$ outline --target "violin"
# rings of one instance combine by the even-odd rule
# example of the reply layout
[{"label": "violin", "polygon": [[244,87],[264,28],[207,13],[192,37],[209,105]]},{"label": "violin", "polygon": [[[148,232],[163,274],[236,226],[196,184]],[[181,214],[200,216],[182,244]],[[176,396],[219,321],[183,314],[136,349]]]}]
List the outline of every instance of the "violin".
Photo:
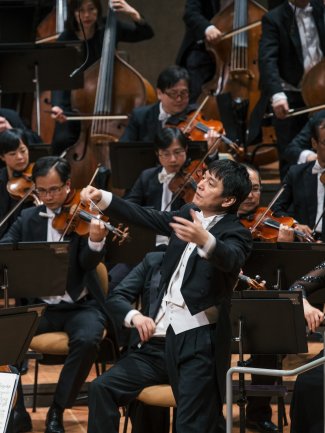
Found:
[{"label": "violin", "polygon": [[[278,235],[281,223],[291,228],[294,225],[295,221],[292,217],[283,216],[281,217],[275,217],[270,209],[264,207],[260,207],[253,214],[246,217],[240,219],[243,225],[250,230],[254,239],[259,239],[265,242],[277,242]],[[304,238],[308,242],[314,242],[313,238],[299,230],[293,229],[295,235]]]},{"label": "violin", "polygon": [[24,172],[20,173],[20,175],[14,177],[7,182],[7,190],[11,197],[18,200],[24,198],[27,193],[28,194],[24,201],[29,199],[33,199],[35,205],[41,204],[40,200],[35,193],[33,193],[35,185],[32,179],[32,171],[34,164],[30,163]]},{"label": "violin", "polygon": [[171,180],[168,185],[169,189],[176,195],[174,196],[179,196],[183,199],[185,203],[189,203],[193,201],[194,196],[198,182],[201,180],[204,172],[207,168],[206,164],[202,161],[194,160],[188,165],[180,170]]},{"label": "violin", "polygon": [[114,234],[113,240],[118,239],[120,246],[122,242],[131,240],[128,232],[128,228],[123,229],[120,227],[115,227],[108,222],[108,218],[99,214],[99,213],[92,210],[86,205],[80,202],[80,190],[73,190],[68,194],[66,202],[63,205],[59,214],[55,216],[52,222],[52,227],[62,234],[61,239],[67,234],[74,232],[81,236],[86,236],[89,232],[89,224],[92,219],[98,219],[102,221],[106,229]]},{"label": "violin", "polygon": [[261,277],[258,275],[256,275],[255,279],[250,278],[250,277],[240,273],[238,276],[238,279],[248,284],[249,288],[249,289],[258,290],[267,290],[267,288],[265,284],[265,282],[263,282]]}]

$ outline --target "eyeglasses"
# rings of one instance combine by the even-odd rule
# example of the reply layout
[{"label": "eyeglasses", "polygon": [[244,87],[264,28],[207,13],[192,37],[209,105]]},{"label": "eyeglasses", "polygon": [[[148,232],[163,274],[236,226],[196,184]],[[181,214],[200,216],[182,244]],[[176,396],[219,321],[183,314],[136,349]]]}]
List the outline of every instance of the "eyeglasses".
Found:
[{"label": "eyeglasses", "polygon": [[172,157],[173,155],[176,159],[185,153],[185,150],[183,149],[179,149],[172,152],[166,151],[164,151],[158,152],[159,157],[163,158],[164,159],[168,159]]},{"label": "eyeglasses", "polygon": [[62,188],[66,185],[64,184],[60,185],[62,186],[55,186],[48,189],[40,188],[36,188],[35,191],[40,197],[45,196],[48,194],[52,196],[59,194],[62,190]]},{"label": "eyeglasses", "polygon": [[188,98],[189,94],[189,91],[186,89],[179,91],[173,90],[169,91],[165,91],[162,93],[165,93],[170,99],[177,100],[178,98],[183,99]]}]

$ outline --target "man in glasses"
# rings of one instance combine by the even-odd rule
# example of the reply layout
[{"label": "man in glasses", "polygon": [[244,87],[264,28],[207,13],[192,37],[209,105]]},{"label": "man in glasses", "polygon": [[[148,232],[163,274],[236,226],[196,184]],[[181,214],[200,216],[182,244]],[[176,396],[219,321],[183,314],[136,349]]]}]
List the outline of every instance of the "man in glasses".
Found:
[{"label": "man in glasses", "polygon": [[186,119],[187,114],[195,110],[195,105],[189,105],[189,77],[188,73],[185,69],[178,66],[170,66],[161,72],[157,81],[157,94],[159,101],[155,104],[139,107],[133,110],[130,120],[126,129],[120,140],[124,142],[133,141],[153,142],[159,132],[167,123],[172,126],[177,126],[181,121]]},{"label": "man in glasses", "polygon": [[[97,220],[93,219],[89,227],[89,236],[85,237],[72,233],[67,237],[70,242],[69,249],[69,265],[66,285],[64,294],[60,296],[43,297],[35,302],[46,302],[48,306],[37,331],[38,334],[56,331],[65,331],[69,337],[69,351],[60,375],[50,408],[47,415],[45,433],[64,433],[63,418],[64,410],[72,406],[84,382],[97,355],[100,343],[102,339],[106,319],[99,306],[102,293],[95,276],[96,267],[103,258],[106,230],[102,222]],[[40,206],[25,209],[0,242],[5,243],[44,241],[55,242],[60,240],[62,234],[52,226],[53,218],[62,208],[70,192],[70,165],[66,160],[55,157],[45,157],[38,159],[33,168],[32,177],[35,184],[37,194],[44,204]],[[23,397],[20,392],[14,415],[14,429],[15,433],[22,431],[31,431],[31,423],[30,418],[24,407]]]}]

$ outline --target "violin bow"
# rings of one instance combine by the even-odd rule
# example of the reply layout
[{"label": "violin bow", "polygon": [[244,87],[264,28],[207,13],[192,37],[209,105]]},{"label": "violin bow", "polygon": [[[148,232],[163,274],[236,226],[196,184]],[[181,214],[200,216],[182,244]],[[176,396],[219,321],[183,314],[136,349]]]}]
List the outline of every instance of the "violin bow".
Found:
[{"label": "violin bow", "polygon": [[281,195],[283,192],[286,186],[285,183],[275,195],[265,210],[258,219],[255,223],[250,230],[252,234],[256,229],[267,213],[271,208],[273,205]]},{"label": "violin bow", "polygon": [[[298,109],[294,110],[295,109],[289,109],[289,110],[286,117],[292,117],[308,113],[320,110],[325,109],[325,104],[321,104],[323,105],[312,106],[314,107],[302,108]],[[264,115],[264,118],[269,118],[274,117],[274,113],[273,112]]]}]

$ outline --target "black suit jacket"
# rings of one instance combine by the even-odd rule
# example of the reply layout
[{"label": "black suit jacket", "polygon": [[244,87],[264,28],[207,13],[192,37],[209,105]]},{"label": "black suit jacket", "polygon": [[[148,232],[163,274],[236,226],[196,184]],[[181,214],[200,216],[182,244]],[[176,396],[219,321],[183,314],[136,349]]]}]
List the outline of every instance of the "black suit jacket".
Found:
[{"label": "black suit jacket", "polygon": [[185,60],[188,50],[198,41],[205,40],[205,29],[211,24],[210,21],[219,11],[219,0],[186,0],[185,9],[183,17],[183,20],[186,26],[186,32],[177,56],[176,63],[182,66],[185,66]]},{"label": "black suit jacket", "polygon": [[[143,171],[138,178],[130,191],[125,195],[124,199],[131,202],[139,204],[139,205],[153,208],[157,210],[161,210],[161,204],[163,189],[163,184],[160,183],[158,179],[158,174],[162,171],[162,167],[160,166],[158,167],[150,168]],[[185,204],[181,198],[177,198],[172,204],[172,210],[178,209]]]},{"label": "black suit jacket", "polygon": [[[246,260],[252,248],[252,239],[249,231],[245,229],[234,214],[227,214],[209,231],[216,239],[216,247],[209,259],[200,258],[196,247],[189,259],[184,276],[181,291],[184,299],[192,315],[196,314],[214,305],[219,308],[219,315],[216,330],[217,351],[216,360],[218,383],[221,397],[224,393],[226,372],[229,367],[230,358],[231,326],[229,317],[231,296],[237,280],[238,275]],[[176,215],[192,220],[189,210],[196,207],[192,204],[183,206],[178,212],[161,212],[144,208],[114,196],[108,209],[135,223],[155,230],[159,233],[171,237],[162,265],[162,277],[160,285],[160,291],[165,292],[169,281],[182,255],[187,243],[177,238],[169,224]],[[155,315],[158,311],[158,304]]]},{"label": "black suit jacket", "polygon": [[[273,94],[284,91],[281,84],[282,80],[294,86],[298,86],[304,74],[303,56],[301,42],[298,27],[295,20],[292,7],[286,1],[263,16],[262,21],[262,35],[259,47],[259,60],[261,97],[252,116],[249,132],[248,142],[253,141],[258,134],[260,125],[268,103]],[[310,2],[313,7],[313,14],[319,37],[321,49],[325,57],[325,35],[324,12],[323,0],[311,0]]]},{"label": "black suit jacket", "polygon": [[304,127],[301,131],[288,145],[285,150],[285,154],[284,155],[287,160],[292,164],[296,164],[299,158],[301,152],[305,150],[312,150],[312,145],[311,141],[312,135],[312,126],[314,122],[318,119],[325,118],[325,110],[321,110],[321,111],[313,115],[308,121]]},{"label": "black suit jacket", "polygon": [[273,207],[274,212],[279,215],[289,215],[295,218],[299,223],[308,225],[311,229],[314,226],[317,212],[317,174],[312,174],[312,169],[315,163],[314,161],[308,163],[291,166],[284,180],[285,188],[282,194],[276,202]]},{"label": "black suit jacket", "polygon": [[[106,302],[106,305],[109,316],[114,320],[117,329],[122,329],[126,315],[134,308],[133,304],[140,298],[141,312],[146,316],[153,317],[160,299],[159,294],[159,285],[161,277],[160,270],[164,254],[161,252],[153,252],[147,254],[142,262],[133,269],[110,294]],[[130,345],[133,346],[139,342],[139,335],[137,329],[132,329]]]},{"label": "black suit jacket", "polygon": [[[70,241],[69,260],[68,272],[66,288],[67,292],[81,293],[85,286],[96,299],[98,298],[98,287],[94,287],[93,281],[96,280],[95,271],[96,267],[103,257],[105,251],[98,252],[92,251],[88,245],[88,237],[81,237],[72,232]],[[48,219],[40,216],[38,212],[45,212],[46,209],[44,205],[23,210],[21,214],[16,221],[11,227],[5,236],[1,239],[1,243],[38,242],[47,240],[47,227]],[[96,293],[91,291],[96,288]]]}]

